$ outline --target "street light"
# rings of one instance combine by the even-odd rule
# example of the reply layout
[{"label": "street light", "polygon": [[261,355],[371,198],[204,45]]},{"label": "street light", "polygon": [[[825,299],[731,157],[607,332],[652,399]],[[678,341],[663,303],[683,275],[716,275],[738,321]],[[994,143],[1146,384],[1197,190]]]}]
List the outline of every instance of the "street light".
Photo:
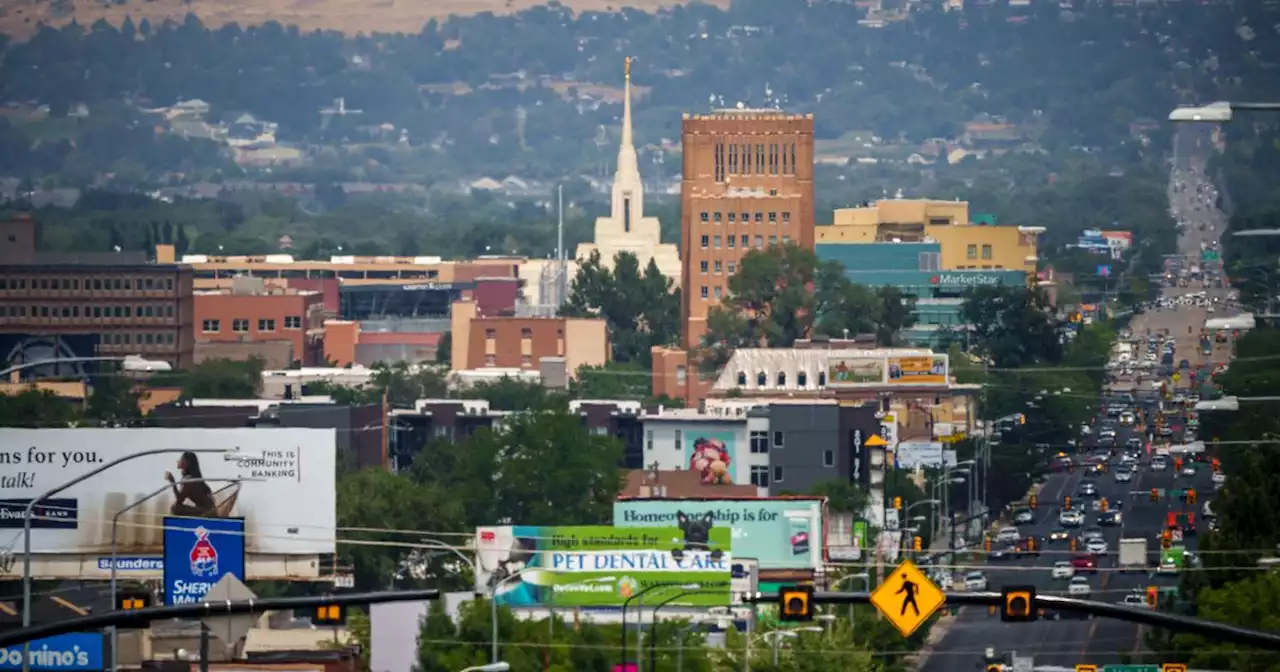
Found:
[{"label": "street light", "polygon": [[[248,451],[242,451],[238,447],[229,449],[204,449],[166,448],[145,450],[120,457],[61,484],[31,499],[25,508],[23,519],[24,552],[23,559],[23,606],[22,619],[24,628],[31,626],[31,605],[32,601],[31,588],[31,525],[34,509],[37,504],[108,470],[123,463],[143,457],[162,454],[185,453],[189,452],[198,454],[209,453],[223,454],[226,459],[251,456]],[[30,672],[30,641],[23,644],[23,672]]]},{"label": "street light", "polygon": [[510,668],[509,662],[499,661],[483,665],[465,668],[460,672],[509,672]]},{"label": "street light", "polygon": [[1178,107],[1169,113],[1168,120],[1175,122],[1201,122],[1216,123],[1231,122],[1234,111],[1280,112],[1280,103],[1249,103],[1218,101],[1207,105],[1199,106]]},{"label": "street light", "polygon": [[158,360],[149,360],[137,355],[128,355],[121,357],[82,357],[60,358],[37,360],[22,363],[0,370],[0,376],[6,376],[26,369],[61,364],[95,362],[120,362],[123,370],[133,372],[167,372],[173,370],[169,362]]},{"label": "street light", "polygon": [[[687,583],[665,582],[651,585],[626,598],[621,606],[621,652],[620,669],[626,670],[628,654],[628,640],[626,628],[627,624],[626,617],[628,606],[634,600],[640,599],[647,593],[654,590],[674,587],[686,590],[695,590],[701,586],[696,583]],[[641,617],[640,625],[643,629],[643,621]]]},{"label": "street light", "polygon": [[[177,488],[179,483],[206,483],[221,482],[237,484],[247,481],[261,481],[265,479],[246,479],[206,478],[181,479],[178,483],[170,483],[129,504],[114,514],[111,527],[111,563],[110,584],[111,604],[116,606],[117,590],[117,555],[118,548],[117,541],[118,521],[122,515],[166,492],[173,488]],[[111,629],[112,659],[110,669],[114,672],[118,669],[118,629],[112,625]]]},{"label": "street light", "polygon": [[821,633],[825,631],[822,627],[814,626],[806,626],[788,629],[779,629],[763,633],[760,638],[771,641],[773,660],[773,667],[778,668],[780,661],[780,645],[781,639],[798,637],[800,632],[812,632]]}]

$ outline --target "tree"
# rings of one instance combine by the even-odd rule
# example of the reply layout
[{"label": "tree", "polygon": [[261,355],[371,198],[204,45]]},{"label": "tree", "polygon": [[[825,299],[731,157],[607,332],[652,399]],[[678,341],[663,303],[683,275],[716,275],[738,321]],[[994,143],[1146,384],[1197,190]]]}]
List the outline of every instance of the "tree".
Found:
[{"label": "tree", "polygon": [[492,410],[522,411],[563,408],[567,405],[566,395],[547,389],[540,381],[505,376],[496,380],[488,381],[479,381],[459,391],[459,395],[463,398],[488,400]]},{"label": "tree", "polygon": [[967,293],[961,311],[962,319],[971,326],[976,348],[998,368],[1011,369],[1042,363],[1057,363],[1062,357],[1060,326],[1053,317],[1046,297],[1041,290],[1009,285],[997,285],[974,288]]},{"label": "tree", "polygon": [[29,389],[13,394],[0,394],[0,427],[47,428],[70,427],[79,417],[77,405],[70,400],[59,397],[50,390]]},{"label": "tree", "polygon": [[579,369],[577,377],[570,385],[570,395],[578,399],[610,399],[643,400],[649,399],[651,387],[651,373],[638,363],[622,363],[612,362],[598,367],[584,366]]},{"label": "tree", "polygon": [[652,258],[642,272],[636,255],[623,251],[615,256],[612,270],[604,267],[598,251],[582,262],[571,284],[569,296],[559,315],[566,317],[600,317],[606,321],[612,350],[612,360],[620,362],[636,362],[648,367],[651,348],[676,342],[679,335],[680,294],[678,289],[674,289],[672,280],[663,276]]},{"label": "tree", "polygon": [[373,364],[369,384],[357,386],[336,385],[324,380],[308,384],[308,393],[329,396],[338,404],[353,405],[363,405],[381,403],[384,395],[389,405],[402,408],[412,407],[417,400],[447,398],[448,386],[443,370],[427,364],[412,364],[401,361],[395,363],[377,362]]},{"label": "tree", "polygon": [[136,391],[134,381],[123,375],[100,375],[92,379],[91,391],[84,410],[85,419],[103,426],[125,426],[137,423],[142,417],[139,405],[140,393]]},{"label": "tree", "polygon": [[215,359],[206,360],[187,370],[154,375],[150,380],[151,385],[158,387],[181,387],[183,398],[246,399],[256,398],[261,388],[265,362],[261,357],[253,356],[245,360]]}]

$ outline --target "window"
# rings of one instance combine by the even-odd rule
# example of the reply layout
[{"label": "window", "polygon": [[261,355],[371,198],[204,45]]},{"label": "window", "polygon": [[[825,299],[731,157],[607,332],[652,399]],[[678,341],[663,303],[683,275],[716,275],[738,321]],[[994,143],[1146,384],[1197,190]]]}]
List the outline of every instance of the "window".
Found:
[{"label": "window", "polygon": [[233,332],[238,333],[247,333],[250,328],[248,319],[233,319]]},{"label": "window", "polygon": [[496,340],[496,329],[490,328],[485,329],[485,336],[486,340]]},{"label": "window", "polygon": [[302,329],[302,320],[301,316],[284,316],[284,329]]},{"label": "window", "polygon": [[791,239],[790,235],[783,235],[782,238],[782,243],[785,245],[790,243]]},{"label": "window", "polygon": [[683,434],[682,430],[674,430],[674,445],[677,451],[683,451],[684,448],[683,443]]},{"label": "window", "polygon": [[751,220],[748,212],[742,212],[739,220],[743,223],[747,223]]},{"label": "window", "polygon": [[757,431],[753,430],[749,434],[750,452],[754,454],[767,454],[769,449],[768,442],[768,432],[761,430]]},{"label": "window", "polygon": [[721,248],[721,235],[715,235],[713,241],[714,239],[714,248],[718,249]]},{"label": "window", "polygon": [[777,387],[785,387],[787,383],[787,376],[785,372],[779,372],[777,375]]},{"label": "window", "polygon": [[216,333],[220,331],[220,320],[214,319],[207,319],[202,321],[202,331],[206,333]]},{"label": "window", "polygon": [[680,365],[676,367],[676,380],[678,385],[685,385],[687,378],[687,370],[684,365]]},{"label": "window", "polygon": [[723,291],[721,287],[718,286],[714,288],[714,298],[717,300],[721,300]]},{"label": "window", "polygon": [[747,385],[747,377],[745,373],[740,371],[737,375],[737,385],[743,387]]},{"label": "window", "polygon": [[757,375],[756,379],[756,383],[758,387],[764,387],[767,383],[767,376],[764,371],[760,371]]},{"label": "window", "polygon": [[758,211],[754,213],[754,221],[757,222],[763,222],[763,212]]},{"label": "window", "polygon": [[728,222],[733,223],[736,221],[736,213],[732,212],[728,212],[730,213],[727,213],[727,218]]},{"label": "window", "polygon": [[749,237],[748,235],[741,235],[740,242],[740,247],[745,248],[749,245],[748,241]]},{"label": "window", "polygon": [[736,248],[735,241],[736,243],[735,237],[736,236],[730,235],[727,238],[727,244],[728,248]]},{"label": "window", "polygon": [[705,222],[709,221],[709,213],[703,210],[700,214],[700,221]]},{"label": "window", "polygon": [[276,329],[276,321],[273,319],[263,318],[258,320],[258,332],[274,332]]},{"label": "window", "polygon": [[768,240],[768,245],[773,246],[777,244],[777,236],[775,235],[769,235]]},{"label": "window", "polygon": [[736,272],[736,262],[728,262],[727,267],[727,273],[731,275]]},{"label": "window", "polygon": [[700,262],[700,273],[706,274],[709,269],[709,265],[708,261],[704,260]]},{"label": "window", "polygon": [[940,253],[934,252],[923,252],[918,254],[918,270],[923,271],[936,271],[940,270]]},{"label": "window", "polygon": [[492,354],[486,354],[485,359],[485,366],[491,367],[496,366],[496,355]]},{"label": "window", "polygon": [[526,354],[521,356],[521,363],[522,367],[532,367],[532,356]]},{"label": "window", "polygon": [[715,274],[722,274],[722,261],[716,260],[714,263]]},{"label": "window", "polygon": [[755,247],[758,249],[763,249],[763,235],[756,235],[754,238]]},{"label": "window", "polygon": [[709,245],[709,235],[702,235],[700,238],[701,248],[706,249]]},{"label": "window", "polygon": [[775,212],[769,212],[768,215],[768,221],[772,223],[777,221],[777,213]]},{"label": "window", "polygon": [[988,260],[992,259],[993,250],[992,249],[992,245],[988,244],[984,244],[982,247],[982,259]]},{"label": "window", "polygon": [[804,372],[799,372],[797,375],[797,386],[801,388],[805,387],[807,384],[807,374]]},{"label": "window", "polygon": [[967,259],[976,259],[978,254],[976,244],[968,244],[966,253]]},{"label": "window", "polygon": [[716,212],[714,213],[713,214],[713,218],[714,222],[719,223],[720,223],[722,219],[722,215],[720,212]]},{"label": "window", "polygon": [[525,340],[529,340],[533,338],[533,333],[531,328],[526,327],[521,329],[521,338]]},{"label": "window", "polygon": [[709,296],[709,291],[707,286],[700,286],[700,295],[702,299],[707,299]]},{"label": "window", "polygon": [[773,471],[773,482],[778,483],[783,482],[783,470],[782,466],[774,466]]},{"label": "window", "polygon": [[769,485],[769,470],[767,466],[757,465],[752,465],[750,473],[750,480],[751,484],[757,487],[767,488]]},{"label": "window", "polygon": [[651,452],[654,448],[654,430],[647,430],[646,435],[646,450]]},{"label": "window", "polygon": [[835,466],[835,455],[834,451],[830,450],[825,450],[823,457],[823,466],[830,468]]},{"label": "window", "polygon": [[[773,431],[773,448],[784,448],[784,433],[781,431]],[[775,478],[775,480],[782,480],[779,478]]]},{"label": "window", "polygon": [[791,212],[782,212],[782,220],[784,224],[790,223],[791,217]]}]

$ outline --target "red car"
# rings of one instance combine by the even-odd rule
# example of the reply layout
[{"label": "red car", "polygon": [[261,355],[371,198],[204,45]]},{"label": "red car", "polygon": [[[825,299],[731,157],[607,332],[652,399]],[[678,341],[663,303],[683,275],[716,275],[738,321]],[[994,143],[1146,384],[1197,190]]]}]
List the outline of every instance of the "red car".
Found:
[{"label": "red car", "polygon": [[1096,573],[1098,570],[1098,558],[1094,555],[1083,555],[1072,558],[1070,562],[1077,572],[1089,572]]}]

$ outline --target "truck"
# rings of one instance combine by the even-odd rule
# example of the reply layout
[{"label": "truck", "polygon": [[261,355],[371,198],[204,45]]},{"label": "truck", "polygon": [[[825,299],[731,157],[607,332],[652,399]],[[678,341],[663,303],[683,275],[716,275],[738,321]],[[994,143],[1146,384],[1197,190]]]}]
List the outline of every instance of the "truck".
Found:
[{"label": "truck", "polygon": [[1147,538],[1122,538],[1119,543],[1118,566],[1123,570],[1145,570],[1147,566]]}]

